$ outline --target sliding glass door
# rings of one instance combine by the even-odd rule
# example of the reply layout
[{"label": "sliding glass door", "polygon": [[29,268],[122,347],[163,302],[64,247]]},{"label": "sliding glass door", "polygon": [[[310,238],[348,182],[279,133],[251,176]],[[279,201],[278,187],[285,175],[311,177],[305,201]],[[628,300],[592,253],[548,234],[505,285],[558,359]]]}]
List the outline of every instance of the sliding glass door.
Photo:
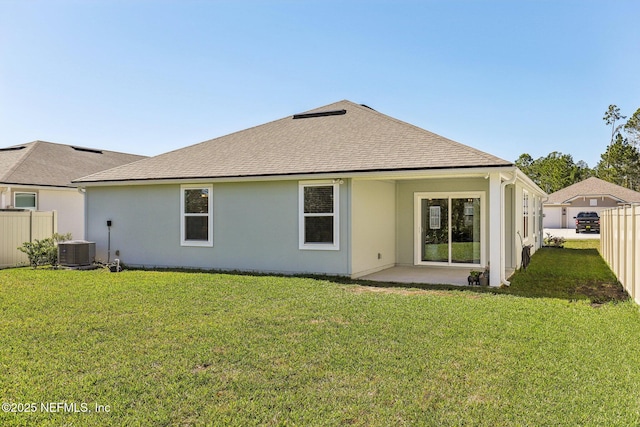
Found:
[{"label": "sliding glass door", "polygon": [[448,230],[449,206],[448,199],[436,198],[432,199],[422,199],[421,204],[422,230],[421,261],[428,262],[448,262],[449,256],[449,234]]},{"label": "sliding glass door", "polygon": [[446,264],[481,265],[483,260],[482,245],[484,239],[483,220],[482,216],[484,198],[482,193],[415,193],[416,237],[415,248],[416,264]]}]

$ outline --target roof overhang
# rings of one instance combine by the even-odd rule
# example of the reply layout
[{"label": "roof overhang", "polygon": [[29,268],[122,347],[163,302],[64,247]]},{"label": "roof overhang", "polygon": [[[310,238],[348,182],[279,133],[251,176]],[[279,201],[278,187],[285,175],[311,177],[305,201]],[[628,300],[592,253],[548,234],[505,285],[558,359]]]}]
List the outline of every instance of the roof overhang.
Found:
[{"label": "roof overhang", "polygon": [[45,185],[39,184],[12,183],[10,182],[0,182],[0,187],[21,188],[27,189],[42,190],[59,190],[76,191],[77,186],[72,184],[68,186]]},{"label": "roof overhang", "polygon": [[211,177],[177,177],[157,179],[95,181],[77,181],[73,183],[80,187],[128,186],[135,185],[165,185],[191,183],[257,182],[296,180],[350,178],[378,180],[404,180],[425,178],[480,177],[488,177],[489,173],[499,172],[512,174],[517,167],[510,165],[492,167],[467,167],[393,170],[345,171],[340,171],[294,174]]},{"label": "roof overhang", "polygon": [[582,195],[577,195],[564,201],[563,203],[565,203],[569,204],[576,200],[582,199],[584,200],[588,199],[601,198],[606,198],[604,197],[610,198],[614,200],[619,203],[629,203],[624,200],[618,197],[614,196],[610,194],[580,194]]},{"label": "roof overhang", "polygon": [[210,177],[199,177],[195,178],[183,177],[160,179],[111,181],[82,181],[74,183],[80,188],[95,187],[160,185],[178,185],[182,184],[256,182],[311,180],[338,179],[381,180],[401,180],[451,178],[483,178],[488,179],[491,173],[500,173],[501,179],[506,180],[513,179],[514,173],[518,183],[533,192],[543,197],[548,195],[526,175],[513,165],[491,167],[441,168],[410,170],[341,171],[282,175],[254,176]]}]

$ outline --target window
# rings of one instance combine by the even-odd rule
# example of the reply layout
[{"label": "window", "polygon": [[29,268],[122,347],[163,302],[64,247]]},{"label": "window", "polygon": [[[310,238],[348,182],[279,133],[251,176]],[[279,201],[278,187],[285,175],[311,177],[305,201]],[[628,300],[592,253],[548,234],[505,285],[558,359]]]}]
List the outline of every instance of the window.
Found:
[{"label": "window", "polygon": [[213,221],[212,198],[212,186],[181,186],[181,245],[186,246],[213,246]]},{"label": "window", "polygon": [[19,209],[25,209],[36,210],[37,206],[37,198],[36,193],[23,193],[15,192],[14,195],[14,208]]},{"label": "window", "polygon": [[300,240],[299,245],[300,249],[339,250],[339,236],[338,204],[339,184],[330,182],[299,183],[299,230]]},{"label": "window", "polygon": [[524,238],[528,238],[529,236],[529,195],[527,191],[523,189],[523,232]]},{"label": "window", "polygon": [[432,229],[441,229],[441,206],[430,206],[429,208],[430,212],[429,223],[429,228]]}]

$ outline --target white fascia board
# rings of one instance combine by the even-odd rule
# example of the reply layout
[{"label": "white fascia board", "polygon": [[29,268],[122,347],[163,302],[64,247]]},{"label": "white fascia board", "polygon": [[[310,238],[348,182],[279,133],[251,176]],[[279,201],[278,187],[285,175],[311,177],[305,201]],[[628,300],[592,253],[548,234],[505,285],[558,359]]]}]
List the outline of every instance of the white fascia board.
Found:
[{"label": "white fascia board", "polygon": [[605,197],[610,198],[618,202],[619,203],[629,203],[624,200],[610,194],[580,194],[568,199],[563,202],[569,204],[575,200],[582,198],[592,199],[593,198],[603,198]]},{"label": "white fascia board", "polygon": [[217,178],[213,177],[191,178],[187,177],[183,178],[139,180],[116,181],[74,182],[79,187],[129,186],[134,185],[152,185],[191,184],[225,182],[255,182],[278,181],[297,181],[304,180],[311,181],[355,178],[377,180],[402,180],[426,178],[445,178],[458,177],[462,178],[473,177],[487,177],[489,173],[498,172],[513,173],[516,168],[512,166],[500,166],[496,167],[462,168],[427,169],[400,171],[377,171],[355,172],[331,172],[312,174],[278,175],[264,176],[225,177]]},{"label": "white fascia board", "polygon": [[540,196],[545,197],[549,195],[536,184],[525,174],[519,169],[515,167],[515,172],[520,183],[531,192],[536,193]]},{"label": "white fascia board", "polygon": [[33,184],[0,184],[0,187],[4,188],[8,188],[14,191],[20,191],[24,189],[35,190],[41,190],[62,191],[68,191],[77,192],[76,187],[58,186],[35,185]]}]

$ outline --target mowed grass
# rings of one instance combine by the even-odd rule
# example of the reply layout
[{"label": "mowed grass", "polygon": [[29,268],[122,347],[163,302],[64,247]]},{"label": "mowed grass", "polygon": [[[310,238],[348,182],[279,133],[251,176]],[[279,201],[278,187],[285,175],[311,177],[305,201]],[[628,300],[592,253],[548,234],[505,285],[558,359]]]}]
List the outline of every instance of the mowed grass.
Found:
[{"label": "mowed grass", "polygon": [[568,299],[587,299],[595,303],[623,300],[629,298],[615,276],[599,253],[600,240],[568,240],[562,248],[542,248],[533,255],[531,265],[524,271],[519,269],[511,279],[511,286],[504,292],[514,295],[533,297],[548,297]]},{"label": "mowed grass", "polygon": [[[193,273],[126,271],[121,273],[17,269],[0,271],[0,399],[16,405],[36,402],[38,410],[30,413],[0,412],[0,425],[90,426],[101,425],[154,426],[228,425],[371,426],[408,425],[443,426],[638,425],[640,421],[640,312],[633,302],[608,303],[594,309],[588,300],[574,301],[557,298],[534,298],[455,291],[378,288],[336,283],[328,280]],[[53,413],[41,410],[41,402],[75,403],[80,411],[63,410]],[[108,405],[109,411],[95,411],[96,405]]]}]

